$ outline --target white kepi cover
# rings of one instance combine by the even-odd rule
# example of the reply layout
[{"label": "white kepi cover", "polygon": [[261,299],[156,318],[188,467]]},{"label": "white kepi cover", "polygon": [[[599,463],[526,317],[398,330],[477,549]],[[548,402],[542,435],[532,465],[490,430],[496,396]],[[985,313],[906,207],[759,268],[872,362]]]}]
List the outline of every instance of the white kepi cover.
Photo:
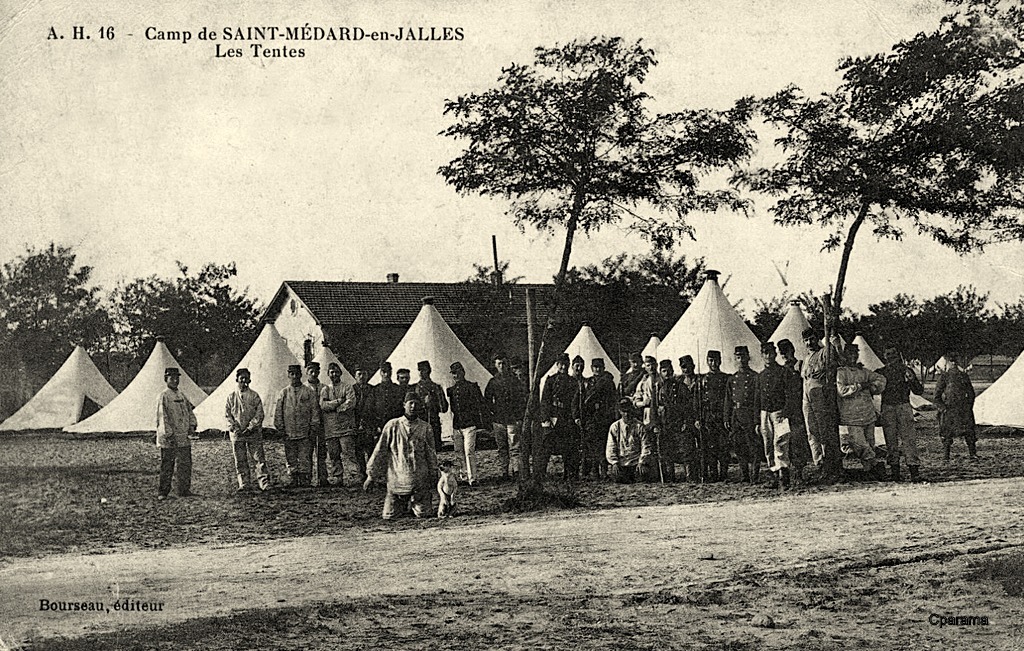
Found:
[{"label": "white kepi cover", "polygon": [[733,374],[738,368],[734,355],[735,346],[747,345],[751,360],[750,365],[753,370],[760,371],[763,367],[760,352],[760,342],[726,298],[717,281],[719,272],[708,270],[706,281],[693,302],[661,342],[658,351],[659,360],[668,359],[674,362],[684,355],[691,355],[695,361],[698,373],[707,372],[706,358],[708,350],[719,350],[722,356],[722,371]]},{"label": "white kepi cover", "polygon": [[[402,339],[387,359],[395,372],[400,368],[409,368],[414,379],[418,362],[425,360],[430,362],[432,380],[446,389],[454,384],[450,371],[450,365],[456,361],[462,362],[467,381],[478,383],[482,393],[492,375],[468,350],[443,319],[434,305],[432,297],[425,297],[420,312]],[[452,416],[450,411],[441,415],[442,439],[452,440]],[[370,384],[375,385],[380,382],[381,376],[378,370],[371,379]]]},{"label": "white kepi cover", "polygon": [[342,383],[353,385],[357,382],[344,365],[328,346],[323,345],[318,353],[314,356],[313,361],[320,363],[320,379],[322,383],[329,384],[331,383],[328,373],[328,368],[331,363],[335,363],[340,366],[342,373]]},{"label": "white kepi cover", "polygon": [[[779,325],[768,340],[777,346],[779,341],[787,339],[794,345],[796,359],[804,361],[810,356],[810,352],[803,340],[803,333],[810,325],[802,309],[800,301],[793,300]],[[779,363],[784,363],[781,354],[776,358]]]},{"label": "white kepi cover", "polygon": [[264,407],[264,427],[273,427],[274,412],[278,393],[290,383],[287,373],[288,366],[301,364],[289,348],[286,341],[279,333],[273,324],[266,324],[249,350],[224,381],[195,410],[199,432],[210,429],[227,431],[225,408],[228,396],[237,389],[235,372],[241,368],[247,368],[251,374],[250,388],[260,396]]},{"label": "white kepi cover", "polygon": [[194,406],[206,400],[206,394],[180,367],[162,340],[158,339],[153,351],[140,371],[124,391],[96,414],[78,423],[64,428],[66,432],[78,433],[155,431],[159,396],[166,387],[164,380],[165,368],[176,367],[181,371],[179,389]]},{"label": "white kepi cover", "polygon": [[[603,358],[605,362],[605,370],[611,373],[617,387],[620,377],[620,373],[610,357],[603,348],[590,326],[585,323],[576,336],[564,351],[571,359],[578,355],[585,360],[584,377],[591,377],[591,361],[595,358]],[[557,362],[548,371],[545,375],[545,379],[557,372]]]},{"label": "white kepi cover", "polygon": [[1024,394],[1024,353],[1021,353],[1010,367],[987,389],[977,399],[974,406],[976,422],[980,424],[991,425],[1010,426],[1024,429],[1024,400],[1021,399]]},{"label": "white kepi cover", "polygon": [[661,341],[659,337],[652,333],[650,339],[641,352],[641,358],[647,357],[649,356],[657,359],[658,351]]},{"label": "white kepi cover", "polygon": [[20,409],[0,424],[0,431],[10,431],[40,429],[59,429],[78,422],[81,417],[86,398],[103,407],[116,398],[117,393],[96,367],[82,346],[76,346],[71,354],[61,367],[40,390]]}]

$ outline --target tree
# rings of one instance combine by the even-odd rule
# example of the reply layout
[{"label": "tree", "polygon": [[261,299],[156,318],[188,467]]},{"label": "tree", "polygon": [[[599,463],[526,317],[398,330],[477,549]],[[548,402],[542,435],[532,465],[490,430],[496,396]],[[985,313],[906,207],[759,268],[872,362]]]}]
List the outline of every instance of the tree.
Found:
[{"label": "tree", "polygon": [[245,292],[234,289],[230,281],[238,274],[234,264],[219,265],[211,263],[204,265],[198,273],[190,274],[188,267],[178,262],[179,276],[173,279],[165,279],[154,276],[138,279],[118,287],[113,294],[114,316],[124,349],[140,360],[149,352],[156,337],[163,336],[179,363],[200,383],[217,383],[245,353],[255,338],[255,329],[259,312],[257,305]]},{"label": "tree", "polygon": [[51,244],[41,249],[31,248],[23,255],[4,265],[0,277],[0,342],[5,358],[18,360],[27,368],[35,384],[41,384],[57,370],[77,344],[92,350],[111,333],[111,322],[99,299],[99,287],[90,284],[93,267],[77,265],[73,248]]},{"label": "tree", "polygon": [[[908,360],[913,359],[928,360],[931,354],[922,340],[921,333],[917,331],[920,321],[919,317],[921,306],[918,300],[913,296],[901,293],[891,299],[869,305],[868,312],[861,321],[861,326],[865,331],[873,333],[882,346],[894,346],[900,350]],[[929,365],[936,360],[930,359]],[[875,351],[881,354],[885,351]]]},{"label": "tree", "polygon": [[811,99],[794,86],[760,102],[760,111],[766,122],[784,132],[776,141],[785,157],[779,164],[736,176],[740,183],[778,198],[771,209],[776,222],[783,225],[816,225],[830,230],[824,249],[843,248],[830,313],[837,317],[841,308],[851,254],[860,228],[869,227],[877,237],[901,239],[909,228],[961,253],[977,251],[994,242],[1024,239],[1022,182],[1024,178],[1024,88],[1021,83],[1024,54],[1024,11],[1019,5],[988,0],[952,3],[960,7],[944,18],[937,30],[897,43],[890,53],[846,59],[839,65],[843,81],[836,90]]},{"label": "tree", "polygon": [[[639,89],[656,60],[652,49],[614,37],[600,37],[549,48],[536,48],[533,65],[513,64],[503,69],[495,88],[445,101],[445,112],[454,122],[441,135],[468,142],[462,153],[438,171],[459,193],[501,197],[510,203],[508,214],[521,229],[529,225],[545,231],[565,228],[564,248],[555,281],[554,304],[549,314],[549,327],[556,318],[576,233],[588,234],[610,224],[622,224],[664,249],[671,246],[679,236],[693,235],[685,217],[694,210],[712,211],[722,206],[740,210],[746,205],[733,189],[708,190],[701,187],[700,178],[713,169],[734,165],[749,155],[752,134],[747,125],[752,110],[749,101],[739,101],[731,111],[690,110],[652,116],[644,107],[649,97]],[[644,205],[655,208],[656,218],[639,212]],[[542,356],[546,337],[542,336],[538,357]]]},{"label": "tree", "polygon": [[959,286],[956,290],[922,302],[914,332],[918,340],[921,359],[930,365],[951,350],[962,353],[965,364],[976,355],[991,351],[991,342],[987,341],[988,323],[992,315],[986,308],[988,294],[979,294],[975,288],[968,286]]}]

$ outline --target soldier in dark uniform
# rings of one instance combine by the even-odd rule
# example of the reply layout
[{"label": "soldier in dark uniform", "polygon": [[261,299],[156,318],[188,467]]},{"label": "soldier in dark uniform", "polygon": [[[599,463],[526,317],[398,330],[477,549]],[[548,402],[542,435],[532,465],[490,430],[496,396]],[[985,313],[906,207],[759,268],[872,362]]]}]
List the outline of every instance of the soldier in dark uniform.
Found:
[{"label": "soldier in dark uniform", "polygon": [[939,413],[939,433],[943,441],[944,459],[947,463],[950,459],[951,448],[954,437],[963,436],[972,461],[977,461],[975,425],[976,426],[973,408],[975,400],[975,392],[969,376],[959,365],[959,353],[947,352],[945,356],[950,363],[950,368],[941,374],[936,384],[934,401]]},{"label": "soldier in dark uniform", "polygon": [[789,488],[790,482],[790,441],[791,431],[788,415],[787,407],[791,407],[796,396],[802,396],[802,390],[794,395],[790,395],[794,388],[790,381],[790,374],[784,367],[777,363],[777,351],[773,342],[766,342],[761,345],[762,358],[766,368],[758,374],[758,399],[759,421],[758,428],[767,469],[774,474],[773,487]]},{"label": "soldier in dark uniform", "polygon": [[384,425],[391,420],[401,417],[405,413],[404,404],[404,398],[406,390],[391,380],[392,367],[390,362],[385,361],[381,363],[379,371],[381,376],[380,382],[376,385],[375,398],[376,421],[375,426],[376,430],[375,434],[379,436]]},{"label": "soldier in dark uniform", "polygon": [[812,460],[803,413],[803,381],[801,377],[801,362],[795,357],[795,347],[789,339],[783,339],[778,342],[778,350],[784,361],[784,367],[787,372],[786,380],[789,386],[787,390],[787,403],[785,411],[790,425],[790,460],[792,468],[792,478],[797,482],[802,481],[803,470]]},{"label": "soldier in dark uniform", "polygon": [[477,436],[481,430],[490,430],[492,426],[490,410],[477,383],[466,380],[464,366],[457,361],[450,364],[450,371],[454,381],[453,385],[447,389],[447,395],[453,418],[453,443],[456,454],[464,468],[470,486],[475,486],[478,479],[477,475],[478,461],[476,446]]},{"label": "soldier in dark uniform", "polygon": [[376,444],[376,418],[375,397],[376,387],[368,383],[369,373],[363,367],[356,367],[355,372],[356,381],[354,388],[356,395],[356,404],[354,410],[356,432],[357,458],[361,472],[365,474],[366,463],[371,455]]},{"label": "soldier in dark uniform", "polygon": [[682,421],[681,416],[682,408],[677,390],[677,382],[671,360],[660,360],[659,365],[659,373],[661,378],[657,403],[660,408],[660,442],[659,460],[661,464],[661,473],[667,483],[676,481],[675,463],[681,456],[681,437]]},{"label": "soldier in dark uniform", "polygon": [[542,442],[539,447],[534,470],[541,477],[546,475],[548,462],[552,453],[561,454],[563,461],[563,477],[567,479],[577,476],[579,463],[578,454],[578,437],[574,420],[573,405],[579,386],[576,380],[568,375],[569,359],[568,354],[564,354],[557,360],[557,373],[545,379],[541,397],[540,412]]},{"label": "soldier in dark uniform", "polygon": [[730,428],[733,450],[736,454],[740,464],[743,480],[752,483],[757,483],[762,455],[760,451],[760,438],[757,433],[758,419],[758,389],[757,374],[749,366],[750,355],[747,346],[736,346],[735,357],[739,367],[736,373],[730,377],[727,386],[725,405],[725,416]]},{"label": "soldier in dark uniform", "polygon": [[699,376],[697,403],[699,408],[696,425],[699,429],[704,444],[703,459],[705,466],[705,477],[710,481],[726,481],[730,457],[730,446],[725,407],[728,381],[730,376],[721,371],[721,352],[716,350],[709,350],[707,356],[708,372]]},{"label": "soldier in dark uniform", "polygon": [[440,451],[442,444],[440,414],[448,412],[449,406],[443,387],[432,381],[431,376],[432,369],[428,360],[418,362],[417,367],[420,378],[414,388],[422,403],[424,413],[423,420],[427,421],[432,429],[435,451]]},{"label": "soldier in dark uniform", "polygon": [[695,372],[695,365],[692,356],[685,355],[679,359],[681,373],[676,379],[676,396],[679,407],[680,433],[680,461],[686,466],[686,480],[692,484],[701,481],[704,466],[701,462],[703,451],[700,434],[696,426],[699,408],[698,401],[698,378]]},{"label": "soldier in dark uniform", "polygon": [[592,377],[584,379],[582,402],[579,414],[583,431],[583,444],[582,475],[600,479],[606,477],[606,466],[605,455],[608,432],[617,415],[616,407],[618,398],[613,376],[605,370],[605,361],[601,358],[594,358],[591,363]]},{"label": "soldier in dark uniform", "polygon": [[640,382],[646,377],[646,372],[641,364],[643,363],[639,353],[629,353],[629,368],[621,375],[619,395],[626,398],[632,399]]}]

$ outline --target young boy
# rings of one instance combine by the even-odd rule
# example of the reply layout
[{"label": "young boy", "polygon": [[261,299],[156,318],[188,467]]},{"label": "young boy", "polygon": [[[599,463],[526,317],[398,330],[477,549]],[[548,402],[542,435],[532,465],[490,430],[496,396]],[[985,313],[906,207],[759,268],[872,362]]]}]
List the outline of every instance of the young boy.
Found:
[{"label": "young boy", "polygon": [[369,490],[373,483],[386,476],[387,490],[381,518],[388,520],[410,509],[416,518],[421,518],[430,513],[438,465],[431,428],[428,423],[418,419],[417,414],[421,406],[420,397],[410,390],[404,397],[402,416],[391,420],[386,423],[367,466],[367,477],[363,485],[364,492]]}]

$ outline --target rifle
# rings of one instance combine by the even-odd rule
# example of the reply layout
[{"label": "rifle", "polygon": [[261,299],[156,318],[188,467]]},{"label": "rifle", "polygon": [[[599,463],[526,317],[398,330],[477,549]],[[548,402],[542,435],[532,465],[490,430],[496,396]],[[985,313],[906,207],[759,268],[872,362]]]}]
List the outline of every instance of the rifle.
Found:
[{"label": "rifle", "polygon": [[655,434],[656,452],[660,483],[665,484],[662,454],[660,444],[660,433],[661,427],[659,406],[658,401],[659,393],[657,385],[657,380],[661,377],[656,375],[651,378],[652,394],[652,410],[651,421]]}]

